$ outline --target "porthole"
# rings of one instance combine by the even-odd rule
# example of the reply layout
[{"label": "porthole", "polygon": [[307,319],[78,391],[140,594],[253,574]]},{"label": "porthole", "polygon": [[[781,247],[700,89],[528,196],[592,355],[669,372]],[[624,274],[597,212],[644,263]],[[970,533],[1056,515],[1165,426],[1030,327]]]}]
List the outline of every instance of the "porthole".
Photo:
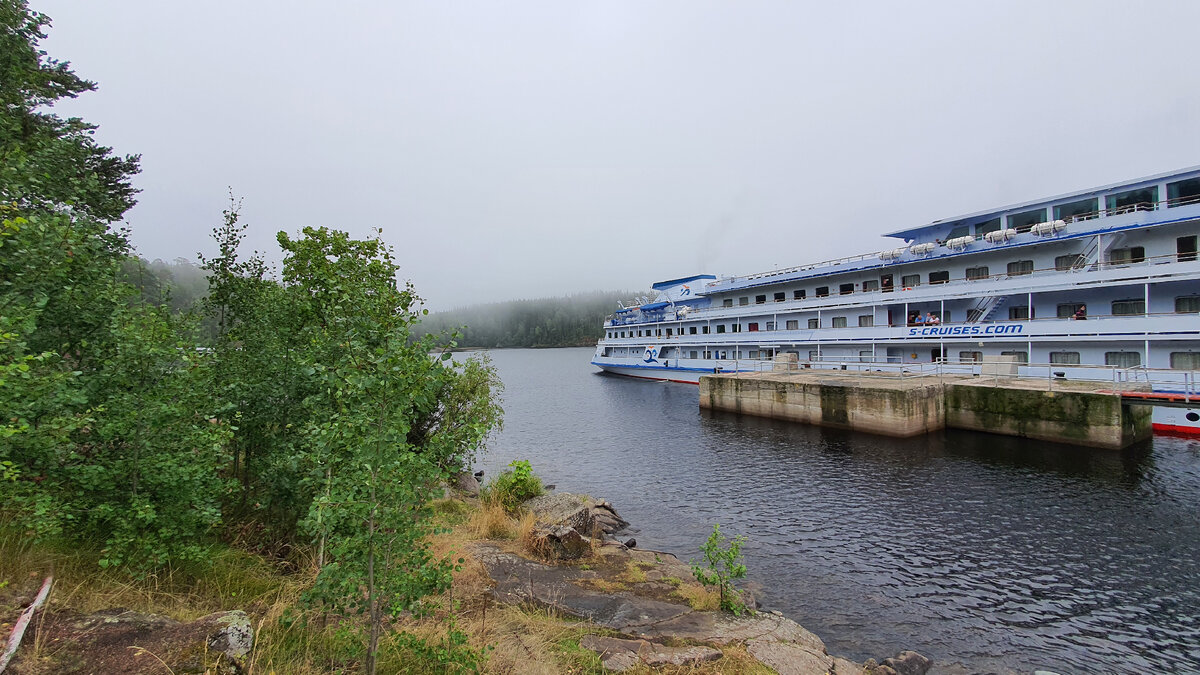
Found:
[{"label": "porthole", "polygon": [[1188,411],[1185,416],[1187,420],[1193,422],[1200,421],[1200,413],[1193,411]]}]

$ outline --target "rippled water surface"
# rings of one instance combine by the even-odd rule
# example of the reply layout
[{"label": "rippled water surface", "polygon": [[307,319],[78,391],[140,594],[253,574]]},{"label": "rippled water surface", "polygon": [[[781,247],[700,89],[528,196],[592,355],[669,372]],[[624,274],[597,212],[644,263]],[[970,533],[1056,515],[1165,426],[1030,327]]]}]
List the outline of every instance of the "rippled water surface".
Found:
[{"label": "rippled water surface", "polygon": [[1063,673],[1200,672],[1200,442],[1162,437],[1122,453],[1088,450],[1033,441],[953,431],[916,439],[901,440],[699,411],[695,385],[656,383],[600,374],[588,363],[592,348],[551,350],[503,350],[490,353],[505,384],[505,428],[480,461],[490,477],[515,457],[531,460],[537,472],[561,491],[585,492],[608,499],[637,530],[638,544],[692,558],[716,522],[727,532],[750,537],[745,550],[751,580],[761,585],[764,606],[782,611],[822,637],[831,652],[858,660],[884,657],[910,647],[936,660],[936,672],[1026,672],[1041,668]]}]

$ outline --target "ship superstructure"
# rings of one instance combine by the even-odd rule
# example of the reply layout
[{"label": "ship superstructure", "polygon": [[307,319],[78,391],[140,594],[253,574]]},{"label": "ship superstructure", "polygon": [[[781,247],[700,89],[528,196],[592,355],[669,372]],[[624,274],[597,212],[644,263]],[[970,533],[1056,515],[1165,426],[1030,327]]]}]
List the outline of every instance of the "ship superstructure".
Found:
[{"label": "ship superstructure", "polygon": [[744,276],[700,275],[653,284],[653,295],[608,317],[592,363],[606,371],[643,378],[695,382],[703,373],[755,370],[784,358],[798,367],[880,368],[939,362],[970,363],[1005,357],[1024,369],[1047,363],[1064,377],[1109,377],[1107,370],[1154,369],[1192,373],[1200,369],[1200,166],[957,217],[885,235],[904,242],[877,252]]}]

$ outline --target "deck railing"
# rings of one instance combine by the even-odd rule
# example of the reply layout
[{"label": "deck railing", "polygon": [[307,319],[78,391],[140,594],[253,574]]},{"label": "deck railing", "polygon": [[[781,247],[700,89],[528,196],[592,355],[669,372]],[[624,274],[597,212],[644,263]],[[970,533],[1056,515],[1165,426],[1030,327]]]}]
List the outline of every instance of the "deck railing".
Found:
[{"label": "deck railing", "polygon": [[[1170,199],[1163,199],[1152,202],[1139,202],[1112,208],[1102,208],[1096,211],[1067,216],[1059,219],[1069,224],[1142,211],[1153,211],[1198,203],[1200,203],[1200,196],[1187,196]],[[826,267],[833,267],[853,262],[876,258],[888,251],[880,251],[844,257],[803,265],[784,268],[742,276],[734,276],[707,283],[705,288],[714,288],[739,282],[750,281]],[[1028,233],[1031,228],[1017,228],[1019,233]],[[968,235],[978,241],[983,235]]]},{"label": "deck railing", "polygon": [[[1009,380],[1019,380],[1027,382],[1045,382],[1047,390],[1053,390],[1072,380],[1111,383],[1114,395],[1126,391],[1175,392],[1190,397],[1200,395],[1200,372],[1188,370],[1070,364],[975,361],[944,358],[932,362],[902,363],[887,361],[863,361],[845,358],[823,357],[801,362],[776,361],[771,359],[737,359],[716,361],[714,372],[735,375],[771,372],[782,373],[821,370],[858,375],[856,382],[861,383],[864,376],[903,379],[925,377],[957,376],[990,379],[997,383]],[[1012,369],[1012,373],[1000,373],[1005,369]]]}]

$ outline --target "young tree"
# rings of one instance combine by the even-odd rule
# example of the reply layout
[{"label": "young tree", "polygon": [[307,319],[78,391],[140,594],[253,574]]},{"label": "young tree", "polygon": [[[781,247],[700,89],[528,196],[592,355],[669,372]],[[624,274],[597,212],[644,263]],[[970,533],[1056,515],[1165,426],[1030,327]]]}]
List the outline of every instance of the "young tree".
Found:
[{"label": "young tree", "polygon": [[452,561],[434,559],[424,537],[429,533],[420,510],[441,481],[468,463],[472,453],[499,423],[501,412],[493,396],[497,381],[489,368],[478,362],[456,367],[446,354],[434,359],[434,339],[412,340],[411,332],[420,315],[419,300],[410,286],[398,287],[392,252],[379,238],[361,241],[324,228],[305,228],[302,237],[294,240],[281,233],[278,238],[285,252],[284,279],[306,318],[303,333],[319,358],[310,363],[322,383],[321,393],[308,398],[311,415],[306,431],[314,479],[323,483],[304,523],[322,543],[326,555],[313,595],[339,611],[366,613],[368,620],[367,670],[372,673],[383,617],[409,611],[420,614],[431,609],[422,599],[449,586]]}]

